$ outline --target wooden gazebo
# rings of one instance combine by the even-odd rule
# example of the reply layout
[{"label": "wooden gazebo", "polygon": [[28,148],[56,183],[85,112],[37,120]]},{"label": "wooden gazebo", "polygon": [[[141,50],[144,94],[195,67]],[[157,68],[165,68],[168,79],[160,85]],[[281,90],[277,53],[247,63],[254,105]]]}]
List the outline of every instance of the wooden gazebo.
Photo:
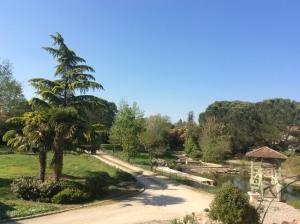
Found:
[{"label": "wooden gazebo", "polygon": [[[250,187],[252,193],[259,193],[262,199],[265,195],[265,190],[269,188],[271,193],[280,201],[282,200],[282,192],[283,186],[281,174],[281,163],[288,158],[281,153],[278,152],[266,146],[259,148],[246,153],[247,158],[251,159],[251,170]],[[255,166],[253,162],[261,162]],[[275,187],[276,193],[271,190]],[[268,164],[268,166],[264,165],[264,162]],[[268,185],[265,183],[269,183]]]}]

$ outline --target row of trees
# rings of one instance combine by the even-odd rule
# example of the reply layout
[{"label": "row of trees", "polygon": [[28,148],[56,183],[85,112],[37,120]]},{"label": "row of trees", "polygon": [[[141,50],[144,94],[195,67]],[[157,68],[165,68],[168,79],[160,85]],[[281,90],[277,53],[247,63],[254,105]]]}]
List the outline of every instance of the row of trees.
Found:
[{"label": "row of trees", "polygon": [[256,103],[249,103],[236,101],[232,102],[224,101],[220,102],[216,102],[208,107],[206,111],[200,115],[198,125],[194,120],[193,112],[190,112],[186,122],[181,120],[173,125],[169,118],[165,116],[157,115],[144,118],[142,113],[135,103],[131,108],[125,101],[121,103],[119,112],[110,132],[110,142],[114,144],[120,144],[128,158],[133,155],[142,146],[149,154],[150,160],[168,150],[184,149],[186,154],[192,157],[200,157],[204,160],[218,162],[224,160],[227,156],[231,156],[244,153],[255,147],[266,145],[279,150],[285,150],[292,147],[297,148],[300,142],[299,134],[300,116],[300,104],[294,101],[282,99],[274,99]]},{"label": "row of trees", "polygon": [[[89,90],[99,90],[103,89],[102,85],[96,81],[93,75],[94,69],[86,64],[85,60],[79,56],[66,45],[62,36],[58,32],[54,35],[50,35],[53,41],[53,47],[45,47],[44,49],[53,56],[57,63],[54,80],[50,80],[42,78],[36,78],[29,81],[35,90],[38,97],[34,97],[28,102],[30,108],[27,112],[16,114],[19,117],[12,117],[6,121],[6,128],[11,129],[2,137],[8,146],[22,150],[33,150],[38,152],[40,165],[40,179],[44,182],[47,154],[48,151],[53,150],[52,164],[54,171],[55,180],[59,180],[62,174],[64,150],[74,150],[78,148],[83,148],[87,145],[96,147],[97,138],[103,137],[107,127],[111,125],[116,109],[115,105],[92,95],[88,95]],[[97,117],[93,111],[100,114],[102,117]]]}]

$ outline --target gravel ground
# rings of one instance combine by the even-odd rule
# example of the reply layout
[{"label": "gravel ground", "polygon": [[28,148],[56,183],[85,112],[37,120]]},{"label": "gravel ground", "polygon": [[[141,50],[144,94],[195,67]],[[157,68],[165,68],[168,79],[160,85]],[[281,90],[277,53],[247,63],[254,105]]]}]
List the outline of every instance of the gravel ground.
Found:
[{"label": "gravel ground", "polygon": [[[280,224],[284,221],[287,222],[291,222],[295,219],[300,219],[300,211],[285,203],[279,202],[274,201],[271,205],[267,214],[265,220],[264,224],[274,224],[272,223]],[[268,202],[264,202],[264,206],[267,207]]]}]

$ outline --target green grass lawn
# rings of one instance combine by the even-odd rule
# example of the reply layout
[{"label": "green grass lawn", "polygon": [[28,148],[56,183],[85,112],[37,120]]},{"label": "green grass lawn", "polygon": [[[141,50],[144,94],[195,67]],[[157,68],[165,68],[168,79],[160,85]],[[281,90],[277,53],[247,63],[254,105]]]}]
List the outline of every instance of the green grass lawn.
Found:
[{"label": "green grass lawn", "polygon": [[[8,154],[6,148],[0,148],[0,219],[14,217],[31,215],[39,213],[51,211],[68,207],[70,206],[45,203],[25,201],[16,198],[10,189],[10,185],[14,178],[22,176],[37,176],[39,169],[38,156],[30,153],[22,153]],[[116,185],[122,181],[117,179],[117,169],[109,166],[89,155],[83,154],[66,153],[64,159],[63,178],[64,178],[76,181],[84,181],[86,177],[96,172],[107,172],[112,177],[116,179]],[[126,192],[119,192],[117,186],[111,186],[111,191],[106,197],[110,197],[114,194],[123,194]],[[47,172],[47,177],[52,176],[53,172],[48,165]],[[53,153],[48,153],[48,164],[49,164]]]}]

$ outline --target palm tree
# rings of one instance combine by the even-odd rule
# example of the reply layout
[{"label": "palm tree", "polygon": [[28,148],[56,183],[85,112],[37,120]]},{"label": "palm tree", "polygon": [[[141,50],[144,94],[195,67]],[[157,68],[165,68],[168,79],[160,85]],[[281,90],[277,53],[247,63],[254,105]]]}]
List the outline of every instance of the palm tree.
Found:
[{"label": "palm tree", "polygon": [[39,177],[42,182],[44,182],[45,178],[46,165],[47,157],[47,151],[51,150],[52,143],[51,145],[52,139],[53,134],[48,124],[48,114],[44,111],[45,112],[37,111],[29,112],[25,113],[23,117],[19,118],[14,118],[7,120],[7,124],[14,124],[19,123],[18,127],[22,126],[22,128],[17,128],[14,130],[7,131],[3,137],[3,139],[7,144],[9,146],[15,149],[23,151],[27,151],[31,149],[37,149],[39,157]]},{"label": "palm tree", "polygon": [[83,135],[84,129],[85,121],[80,118],[76,109],[71,107],[66,108],[53,108],[49,111],[51,114],[49,121],[50,126],[54,133],[53,145],[54,151],[53,163],[54,169],[54,174],[55,180],[59,180],[61,176],[63,167],[63,153],[64,149],[69,149],[73,146],[72,142],[78,131],[82,132]]}]

